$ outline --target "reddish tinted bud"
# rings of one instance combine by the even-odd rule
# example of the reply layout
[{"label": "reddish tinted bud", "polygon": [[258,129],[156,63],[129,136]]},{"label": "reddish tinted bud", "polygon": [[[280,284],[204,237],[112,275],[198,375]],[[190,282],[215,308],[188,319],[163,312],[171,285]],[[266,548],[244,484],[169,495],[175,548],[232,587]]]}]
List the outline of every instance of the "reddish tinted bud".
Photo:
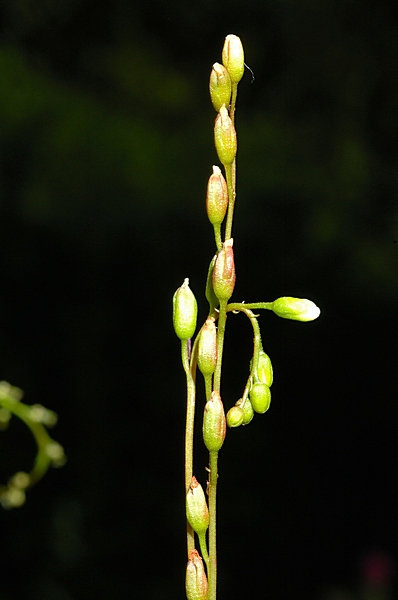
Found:
[{"label": "reddish tinted bud", "polygon": [[236,278],[233,247],[233,238],[225,241],[222,248],[217,255],[213,271],[212,280],[214,292],[216,296],[219,300],[229,300],[232,295],[234,289]]},{"label": "reddish tinted bud", "polygon": [[205,533],[209,524],[209,514],[204,492],[202,487],[198,482],[195,477],[192,477],[190,488],[186,497],[186,517],[193,530],[198,534]]},{"label": "reddish tinted bud", "polygon": [[189,555],[186,572],[186,592],[187,600],[207,600],[208,584],[204,568],[203,562],[197,550],[192,550]]},{"label": "reddish tinted bud", "polygon": [[209,400],[205,406],[203,424],[203,436],[205,445],[209,451],[218,451],[222,447],[226,433],[226,422],[224,408],[220,395],[217,391],[213,391]]},{"label": "reddish tinted bud", "polygon": [[228,206],[228,191],[227,184],[218,166],[213,166],[213,173],[210,177],[208,182],[206,200],[206,207],[209,220],[212,225],[219,225],[223,222]]},{"label": "reddish tinted bud", "polygon": [[217,332],[214,317],[209,317],[206,321],[200,333],[198,352],[198,367],[203,375],[212,375],[215,371],[217,360]]}]

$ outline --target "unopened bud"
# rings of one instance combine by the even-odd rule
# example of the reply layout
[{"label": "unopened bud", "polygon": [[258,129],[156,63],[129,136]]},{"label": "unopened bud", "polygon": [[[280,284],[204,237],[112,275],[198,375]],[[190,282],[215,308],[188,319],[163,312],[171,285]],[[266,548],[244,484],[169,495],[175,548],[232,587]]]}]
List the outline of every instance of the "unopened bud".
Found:
[{"label": "unopened bud", "polygon": [[216,111],[218,112],[223,104],[228,108],[231,97],[231,81],[230,76],[225,66],[218,63],[214,63],[210,77],[209,91],[212,103]]},{"label": "unopened bud", "polygon": [[244,417],[242,423],[242,425],[246,425],[250,423],[252,420],[254,416],[254,410],[249,398],[248,396],[245,400],[244,404],[243,405],[243,400],[241,398],[237,403],[237,405],[240,406],[243,411]]},{"label": "unopened bud", "polygon": [[272,309],[274,313],[283,318],[306,322],[314,320],[320,315],[320,310],[311,300],[289,297],[280,297],[272,303]]},{"label": "unopened bud", "polygon": [[187,340],[191,338],[195,332],[197,320],[197,303],[194,295],[189,286],[189,280],[187,277],[180,288],[175,293],[173,297],[173,324],[177,337],[181,340]]},{"label": "unopened bud", "polygon": [[217,255],[215,255],[210,263],[207,276],[206,285],[205,296],[209,303],[210,307],[210,314],[219,306],[219,301],[214,292],[213,284],[212,279],[215,261],[216,261]]},{"label": "unopened bud", "polygon": [[262,414],[266,412],[269,409],[271,401],[271,392],[269,387],[264,383],[254,383],[250,391],[250,401],[255,412]]},{"label": "unopened bud", "polygon": [[186,592],[187,600],[207,600],[208,584],[206,575],[202,559],[197,551],[198,550],[192,550],[189,555],[186,572]]},{"label": "unopened bud", "polygon": [[222,61],[228,72],[233,83],[238,83],[242,78],[244,71],[244,53],[242,44],[240,38],[235,35],[231,34],[226,36],[226,37],[222,53]]},{"label": "unopened bud", "polygon": [[217,254],[212,276],[213,289],[216,296],[219,300],[229,300],[232,295],[234,289],[236,278],[233,247],[233,238],[225,241],[222,248]]},{"label": "unopened bud", "polygon": [[238,427],[243,424],[244,417],[244,413],[242,409],[238,406],[236,405],[232,407],[231,407],[227,413],[226,417],[227,425],[231,428]]},{"label": "unopened bud", "polygon": [[262,350],[260,350],[259,355],[258,362],[258,366],[256,374],[259,382],[267,384],[269,388],[273,381],[273,370],[271,361],[268,355]]},{"label": "unopened bud", "polygon": [[209,220],[212,225],[219,225],[223,222],[228,206],[228,191],[227,184],[218,166],[213,166],[213,173],[210,177],[208,182],[206,198],[206,209]]},{"label": "unopened bud", "polygon": [[203,436],[205,445],[209,451],[218,451],[222,447],[226,433],[226,422],[224,408],[220,395],[217,391],[213,391],[205,406],[203,424]]},{"label": "unopened bud", "polygon": [[206,533],[209,523],[209,514],[205,496],[202,486],[198,482],[195,477],[192,477],[191,485],[186,497],[186,517],[193,530],[198,534]]},{"label": "unopened bud", "polygon": [[237,150],[237,138],[235,129],[231,119],[225,106],[226,105],[222,105],[216,118],[214,129],[215,145],[218,156],[223,165],[232,164],[235,158]]},{"label": "unopened bud", "polygon": [[214,317],[209,317],[206,321],[200,333],[198,349],[198,367],[203,375],[211,375],[215,372],[217,360],[217,332]]}]

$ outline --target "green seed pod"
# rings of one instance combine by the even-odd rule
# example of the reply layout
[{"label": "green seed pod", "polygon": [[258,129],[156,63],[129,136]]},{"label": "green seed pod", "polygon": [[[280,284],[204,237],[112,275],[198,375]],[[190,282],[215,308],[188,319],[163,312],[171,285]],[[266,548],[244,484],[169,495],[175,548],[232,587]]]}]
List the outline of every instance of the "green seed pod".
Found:
[{"label": "green seed pod", "polygon": [[217,333],[214,317],[209,317],[202,328],[199,339],[198,348],[198,366],[201,372],[204,376],[211,375],[215,372],[217,360]]},{"label": "green seed pod", "polygon": [[238,83],[242,78],[244,71],[244,53],[242,44],[240,38],[235,35],[231,34],[226,36],[226,37],[222,53],[222,61],[228,72],[233,83]]},{"label": "green seed pod", "polygon": [[206,298],[209,303],[210,307],[210,314],[219,306],[219,301],[214,292],[212,280],[213,273],[215,261],[218,255],[215,255],[210,263],[207,276],[205,294]]},{"label": "green seed pod", "polygon": [[243,424],[244,417],[244,413],[242,409],[238,406],[236,405],[232,407],[231,407],[228,412],[226,416],[227,425],[231,428],[238,427]]},{"label": "green seed pod", "polygon": [[205,445],[209,451],[219,451],[223,444],[226,433],[226,422],[224,408],[220,395],[217,391],[213,391],[205,406],[203,422],[203,436]]},{"label": "green seed pod", "polygon": [[223,165],[232,164],[235,158],[237,150],[237,138],[234,126],[226,108],[225,105],[222,105],[216,118],[214,129],[215,145],[218,156]]},{"label": "green seed pod", "polygon": [[272,303],[272,309],[274,313],[283,318],[306,322],[314,320],[320,315],[320,310],[311,300],[289,297],[280,297]]},{"label": "green seed pod", "polygon": [[254,383],[251,389],[250,394],[250,401],[255,412],[262,414],[266,412],[269,408],[271,400],[271,392],[269,387],[264,383]]},{"label": "green seed pod", "polygon": [[202,487],[198,482],[195,477],[192,477],[191,485],[186,497],[186,515],[188,522],[192,528],[198,535],[206,532],[209,524],[209,514],[204,492]]},{"label": "green seed pod", "polygon": [[246,425],[250,423],[253,418],[254,414],[253,406],[252,405],[250,401],[249,397],[247,397],[243,405],[243,399],[238,400],[237,405],[238,406],[243,410],[244,417],[242,423],[242,425]]},{"label": "green seed pod", "polygon": [[187,340],[191,338],[195,332],[197,320],[197,303],[194,295],[189,287],[189,280],[187,277],[180,288],[175,293],[173,297],[173,324],[177,337],[181,340]]},{"label": "green seed pod", "polygon": [[210,177],[208,182],[206,198],[206,207],[207,213],[210,223],[214,226],[221,225],[224,219],[228,205],[228,191],[227,184],[218,166],[213,166],[213,173]]},{"label": "green seed pod", "polygon": [[236,278],[233,247],[233,238],[225,241],[221,249],[216,256],[212,277],[213,288],[216,296],[219,300],[228,300],[232,295],[234,289]]},{"label": "green seed pod", "polygon": [[230,76],[225,66],[215,62],[212,69],[209,86],[211,100],[214,108],[218,112],[223,104],[227,107],[229,106],[231,97],[231,81]]},{"label": "green seed pod", "polygon": [[262,350],[260,350],[259,355],[257,372],[256,374],[259,382],[264,383],[271,387],[273,380],[273,370],[271,361],[268,355]]},{"label": "green seed pod", "polygon": [[186,592],[187,600],[207,600],[208,584],[206,575],[202,559],[197,551],[198,550],[192,550],[189,555],[186,572]]}]

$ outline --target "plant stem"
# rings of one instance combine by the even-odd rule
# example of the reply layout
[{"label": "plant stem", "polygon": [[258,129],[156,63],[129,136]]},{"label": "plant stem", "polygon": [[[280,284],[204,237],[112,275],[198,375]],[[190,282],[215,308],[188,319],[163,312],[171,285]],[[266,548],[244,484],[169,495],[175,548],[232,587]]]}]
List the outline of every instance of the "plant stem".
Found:
[{"label": "plant stem", "polygon": [[[187,391],[186,429],[185,430],[185,494],[188,494],[193,476],[193,444],[194,426],[195,404],[195,383],[190,368],[188,354],[188,341],[181,341],[181,347],[182,363],[186,375]],[[194,533],[187,520],[187,550],[188,558],[191,551],[195,548]]]},{"label": "plant stem", "polygon": [[261,309],[265,309],[272,310],[272,308],[273,302],[259,302],[255,303],[231,303],[227,305],[227,312],[236,311],[244,311],[244,309],[255,309],[253,310]]},{"label": "plant stem", "polygon": [[224,340],[225,333],[226,319],[227,305],[227,301],[220,301],[219,314],[218,322],[217,345],[217,361],[216,368],[214,376],[214,390],[220,392],[221,378],[221,374],[222,360]]},{"label": "plant stem", "polygon": [[209,452],[210,468],[210,476],[208,493],[209,499],[209,514],[210,518],[209,525],[209,554],[208,577],[208,600],[216,600],[217,589],[217,564],[216,541],[216,499],[217,489],[218,469],[217,465],[218,461],[218,451]]}]

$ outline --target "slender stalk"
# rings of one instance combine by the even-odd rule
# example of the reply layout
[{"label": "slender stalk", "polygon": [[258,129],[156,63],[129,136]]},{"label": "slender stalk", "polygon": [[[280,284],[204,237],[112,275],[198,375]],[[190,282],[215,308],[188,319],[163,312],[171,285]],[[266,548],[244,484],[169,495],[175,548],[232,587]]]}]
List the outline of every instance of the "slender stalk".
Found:
[{"label": "slender stalk", "polygon": [[244,309],[252,309],[250,310],[265,309],[272,310],[273,302],[259,302],[255,303],[231,303],[227,305],[227,312],[236,311],[244,311]]},{"label": "slender stalk", "polygon": [[219,309],[218,328],[217,339],[217,363],[215,372],[214,377],[214,381],[213,390],[220,392],[222,360],[224,340],[225,333],[226,319],[227,305],[227,301],[221,301]]},{"label": "slender stalk", "polygon": [[[195,383],[190,368],[188,350],[188,341],[181,341],[181,347],[182,363],[186,375],[187,391],[186,427],[185,432],[185,494],[189,492],[193,474],[193,446],[194,426],[195,404]],[[187,552],[188,558],[191,551],[195,548],[194,533],[187,520]]]},{"label": "slender stalk", "polygon": [[216,498],[217,490],[218,468],[218,452],[209,452],[210,468],[210,476],[208,493],[209,499],[209,514],[210,518],[209,525],[209,554],[208,577],[208,600],[216,600],[217,588],[217,563],[216,540]]}]

